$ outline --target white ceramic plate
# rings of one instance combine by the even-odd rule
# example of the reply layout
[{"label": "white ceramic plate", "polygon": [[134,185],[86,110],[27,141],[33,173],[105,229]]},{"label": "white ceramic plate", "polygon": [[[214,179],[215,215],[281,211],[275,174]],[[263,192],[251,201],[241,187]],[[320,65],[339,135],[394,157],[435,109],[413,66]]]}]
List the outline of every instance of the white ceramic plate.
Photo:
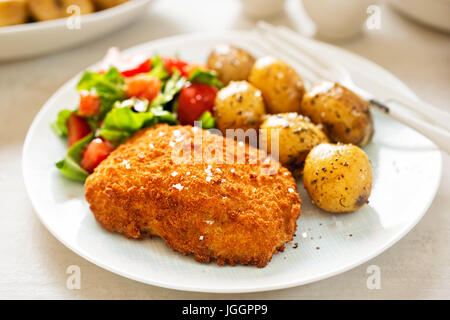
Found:
[{"label": "white ceramic plate", "polygon": [[30,57],[52,52],[61,49],[69,47],[93,39],[122,26],[136,18],[139,15],[144,13],[147,6],[151,0],[131,0],[123,4],[112,8],[81,16],[80,25],[80,29],[68,29],[66,18],[41,22],[37,22],[5,27],[0,27],[0,61]]},{"label": "white ceramic plate", "polygon": [[[290,287],[323,279],[343,272],[361,264],[381,253],[405,235],[422,217],[431,203],[438,187],[441,173],[441,156],[432,143],[421,135],[381,114],[375,113],[375,135],[372,142],[365,149],[373,165],[374,183],[370,203],[358,212],[342,215],[325,213],[313,206],[301,183],[298,189],[304,202],[296,236],[283,253],[276,254],[265,268],[242,266],[230,266],[220,267],[215,264],[200,264],[190,256],[184,256],[167,247],[161,239],[130,240],[120,235],[108,232],[101,228],[92,215],[85,200],[82,184],[64,179],[55,168],[54,163],[64,157],[66,152],[66,143],[55,136],[48,124],[55,119],[59,109],[77,105],[77,94],[75,90],[77,76],[58,90],[37,115],[29,131],[25,142],[23,156],[23,171],[27,190],[37,214],[51,233],[73,251],[92,262],[106,269],[126,277],[149,284],[182,290],[212,292],[243,292],[262,291]],[[219,42],[227,42],[242,46],[259,56],[264,53],[252,45],[252,35],[248,33],[228,33],[224,34],[203,34],[180,36],[147,43],[126,51],[127,54],[139,53],[168,55],[178,52],[187,60],[200,62],[205,60],[211,47]],[[385,70],[359,57],[328,45],[317,43],[318,50],[334,55],[351,71],[357,82],[364,83],[364,75],[378,77],[400,91],[412,94],[404,85]]]}]

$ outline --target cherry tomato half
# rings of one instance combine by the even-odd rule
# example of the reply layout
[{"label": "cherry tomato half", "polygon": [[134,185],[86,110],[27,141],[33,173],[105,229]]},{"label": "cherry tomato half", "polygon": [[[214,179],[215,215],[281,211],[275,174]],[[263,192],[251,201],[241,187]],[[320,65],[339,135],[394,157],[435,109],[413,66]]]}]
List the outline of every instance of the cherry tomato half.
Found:
[{"label": "cherry tomato half", "polygon": [[74,113],[72,113],[69,117],[66,124],[67,124],[68,132],[68,143],[69,147],[87,135],[92,131],[91,128],[88,123],[87,120],[79,116]]},{"label": "cherry tomato half", "polygon": [[90,173],[99,165],[101,161],[102,161],[114,150],[114,146],[109,142],[100,138],[96,138],[90,142],[85,148],[81,162],[81,167]]},{"label": "cherry tomato half", "polygon": [[188,76],[188,72],[187,68],[189,64],[183,60],[173,57],[163,57],[164,65],[167,71],[171,74],[172,74],[173,67],[179,70],[182,76],[186,77]]},{"label": "cherry tomato half", "polygon": [[147,75],[137,75],[126,79],[126,83],[127,87],[126,92],[127,96],[130,97],[144,98],[151,102],[158,94],[162,86],[161,81],[157,78]]},{"label": "cherry tomato half", "polygon": [[121,71],[121,74],[126,77],[131,77],[138,74],[142,73],[146,73],[150,71],[151,69],[151,60],[149,59],[147,59],[139,65],[137,67],[133,68],[123,71]]},{"label": "cherry tomato half", "polygon": [[195,121],[199,119],[202,114],[206,111],[212,112],[216,95],[218,90],[216,87],[200,83],[190,83],[181,90],[179,97],[178,110],[178,117],[181,124],[188,125],[186,124],[193,125]]},{"label": "cherry tomato half", "polygon": [[130,56],[123,56],[120,51],[117,47],[111,47],[108,51],[101,63],[99,69],[103,70],[98,73],[103,73],[107,70],[113,66],[116,67],[123,76],[128,77],[141,73],[149,72],[151,69],[151,60],[147,56],[142,54],[138,54]]},{"label": "cherry tomato half", "polygon": [[79,92],[80,96],[80,102],[78,111],[78,115],[85,116],[94,116],[98,114],[100,110],[101,102],[100,98],[97,94],[88,92],[88,91],[83,90]]}]

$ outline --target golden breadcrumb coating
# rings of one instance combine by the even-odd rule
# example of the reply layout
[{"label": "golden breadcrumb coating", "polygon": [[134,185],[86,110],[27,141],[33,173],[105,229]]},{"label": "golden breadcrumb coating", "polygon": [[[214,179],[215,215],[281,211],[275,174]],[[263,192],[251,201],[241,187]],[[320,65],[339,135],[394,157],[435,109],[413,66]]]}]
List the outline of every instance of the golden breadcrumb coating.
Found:
[{"label": "golden breadcrumb coating", "polygon": [[[301,208],[301,200],[296,190],[296,183],[290,172],[276,162],[263,159],[257,149],[190,126],[177,126],[160,125],[140,131],[110,154],[87,179],[85,185],[86,198],[98,222],[109,231],[121,233],[130,238],[161,237],[169,247],[186,255],[193,254],[197,261],[208,262],[214,259],[221,265],[238,263],[263,267],[270,261],[273,254],[284,250],[284,244],[292,240]],[[184,144],[188,146],[189,152],[204,152],[202,161],[194,162],[186,157],[184,162],[173,156],[179,154],[177,147]],[[233,149],[240,147],[245,151],[245,164],[224,164],[227,155],[233,155]],[[194,131],[202,133],[200,139],[194,138]],[[275,170],[268,174],[270,165]]]}]

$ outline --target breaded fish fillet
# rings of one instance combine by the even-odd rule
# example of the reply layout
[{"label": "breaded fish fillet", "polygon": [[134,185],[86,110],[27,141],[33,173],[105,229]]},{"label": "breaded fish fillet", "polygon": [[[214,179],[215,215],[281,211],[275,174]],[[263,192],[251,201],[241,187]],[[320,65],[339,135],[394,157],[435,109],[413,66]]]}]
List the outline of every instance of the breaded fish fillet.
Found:
[{"label": "breaded fish fillet", "polygon": [[[296,227],[296,220],[300,216],[301,202],[296,190],[296,182],[289,171],[274,161],[264,161],[257,149],[190,126],[177,126],[159,125],[138,132],[109,155],[88,178],[85,184],[86,198],[98,222],[109,231],[119,232],[130,238],[143,238],[154,235],[162,238],[169,247],[186,255],[192,253],[197,261],[210,262],[214,258],[219,265],[238,263],[263,267],[270,261],[273,254],[284,250],[284,244],[292,240]],[[233,163],[223,163],[228,159],[240,160],[235,155],[237,149],[244,150],[245,164]],[[185,157],[180,160],[180,145],[186,150]],[[266,173],[271,165],[274,170]],[[199,162],[198,155],[204,156]]]}]

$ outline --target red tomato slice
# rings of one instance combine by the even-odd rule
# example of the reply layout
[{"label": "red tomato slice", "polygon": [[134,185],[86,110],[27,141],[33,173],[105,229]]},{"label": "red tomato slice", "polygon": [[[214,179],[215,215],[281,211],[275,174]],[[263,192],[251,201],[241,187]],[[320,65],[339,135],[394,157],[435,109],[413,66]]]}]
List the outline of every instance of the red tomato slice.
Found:
[{"label": "red tomato slice", "polygon": [[94,116],[98,114],[100,110],[101,102],[100,98],[97,94],[88,92],[88,91],[83,90],[79,92],[80,96],[80,102],[78,111],[78,115],[85,116]]},{"label": "red tomato slice", "polygon": [[115,67],[126,77],[132,76],[140,73],[147,72],[151,70],[151,62],[146,55],[140,54],[129,56],[122,56],[119,49],[115,47],[111,47],[103,59],[99,68],[101,71],[98,73],[102,73],[111,67]]},{"label": "red tomato slice", "polygon": [[114,146],[109,142],[100,138],[96,138],[90,142],[85,149],[83,155],[81,162],[81,167],[90,173],[99,165],[101,161],[102,161],[114,150]]},{"label": "red tomato slice", "polygon": [[161,58],[163,59],[165,67],[171,75],[172,73],[173,68],[179,69],[177,70],[180,71],[181,75],[186,77],[188,76],[188,72],[187,68],[189,64],[183,60],[173,57],[165,57]]},{"label": "red tomato slice", "polygon": [[206,111],[212,112],[216,95],[218,90],[216,87],[200,83],[190,83],[182,89],[179,96],[178,111],[178,117],[181,124],[186,125],[193,125],[195,121],[199,119],[202,114]]},{"label": "red tomato slice", "polygon": [[128,97],[146,98],[150,103],[158,94],[162,86],[161,81],[157,78],[151,76],[145,75],[138,75],[131,78],[127,78],[126,81],[127,88],[126,93]]},{"label": "red tomato slice", "polygon": [[68,135],[68,143],[69,147],[87,135],[91,132],[91,128],[88,123],[87,120],[79,116],[74,113],[72,113],[69,117],[67,121]]},{"label": "red tomato slice", "polygon": [[136,74],[145,73],[149,72],[151,69],[151,60],[149,59],[147,59],[135,68],[129,69],[130,70],[121,71],[121,74],[126,77],[130,77],[136,75]]}]

